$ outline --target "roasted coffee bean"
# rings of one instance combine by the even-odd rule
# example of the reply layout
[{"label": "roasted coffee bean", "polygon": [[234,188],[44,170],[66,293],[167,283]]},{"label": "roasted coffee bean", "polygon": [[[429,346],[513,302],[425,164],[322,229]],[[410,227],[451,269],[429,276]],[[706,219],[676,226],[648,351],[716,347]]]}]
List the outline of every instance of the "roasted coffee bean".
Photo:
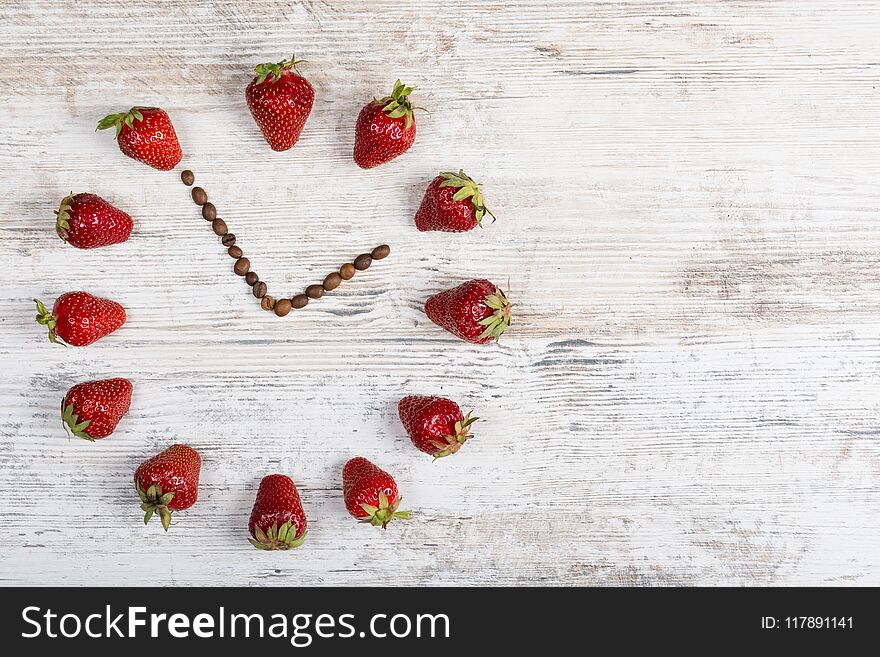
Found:
[{"label": "roasted coffee bean", "polygon": [[339,271],[340,277],[344,280],[349,280],[354,276],[356,271],[354,265],[350,263],[346,263],[341,267]]},{"label": "roasted coffee bean", "polygon": [[260,305],[262,309],[268,311],[274,309],[275,305],[275,299],[271,296],[267,295],[262,297]]},{"label": "roasted coffee bean", "polygon": [[191,186],[194,181],[194,173],[190,170],[185,170],[181,172],[181,181],[187,186]]},{"label": "roasted coffee bean", "polygon": [[228,233],[228,228],[225,222],[221,218],[217,218],[212,221],[212,229],[215,234],[222,237]]},{"label": "roasted coffee bean", "polygon": [[230,247],[234,245],[236,241],[235,235],[231,233],[226,233],[222,238],[221,243],[225,246]]},{"label": "roasted coffee bean", "polygon": [[292,305],[290,299],[279,299],[276,303],[274,309],[275,314],[280,317],[286,316],[290,312]]},{"label": "roasted coffee bean", "polygon": [[203,218],[207,221],[212,221],[216,218],[217,214],[216,207],[211,202],[206,202],[202,207],[202,214]]},{"label": "roasted coffee bean", "polygon": [[252,286],[259,281],[259,276],[254,271],[250,271],[245,275],[245,280],[247,284]]},{"label": "roasted coffee bean", "polygon": [[238,246],[234,245],[228,248],[228,254],[233,258],[237,259],[242,257],[243,253],[242,249]]},{"label": "roasted coffee bean", "polygon": [[292,308],[296,309],[300,309],[305,307],[309,302],[309,298],[304,294],[300,294],[295,296],[290,300]]},{"label": "roasted coffee bean", "polygon": [[239,257],[236,261],[234,265],[234,273],[240,276],[245,276],[249,270],[250,263],[248,259],[244,257]]},{"label": "roasted coffee bean", "polygon": [[194,202],[199,205],[204,205],[207,201],[207,195],[204,189],[200,187],[194,187],[191,192],[191,195]]},{"label": "roasted coffee bean", "polygon": [[314,284],[306,288],[305,292],[308,297],[312,299],[320,299],[324,293],[324,289],[322,285]]},{"label": "roasted coffee bean", "polygon": [[256,298],[262,298],[266,296],[267,290],[267,286],[265,282],[259,281],[253,285],[253,293]]},{"label": "roasted coffee bean", "polygon": [[362,271],[368,269],[372,263],[372,257],[368,254],[360,254],[354,261],[354,266],[356,270]]},{"label": "roasted coffee bean", "polygon": [[339,273],[333,272],[326,277],[323,282],[323,288],[327,291],[331,291],[337,288],[341,284],[342,278]]},{"label": "roasted coffee bean", "polygon": [[390,247],[385,244],[376,247],[372,250],[371,255],[372,259],[376,260],[380,260],[386,257],[390,254]]}]

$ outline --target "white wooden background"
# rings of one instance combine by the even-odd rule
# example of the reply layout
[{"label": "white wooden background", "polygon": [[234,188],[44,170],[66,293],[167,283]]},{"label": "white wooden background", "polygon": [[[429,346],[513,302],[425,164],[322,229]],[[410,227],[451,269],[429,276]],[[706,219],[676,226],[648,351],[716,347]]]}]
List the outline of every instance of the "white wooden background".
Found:
[{"label": "white wooden background", "polygon": [[[384,584],[451,584],[880,584],[880,132],[880,8],[874,0],[694,2],[248,2],[78,2],[14,0],[0,4],[0,239],[4,257],[0,295],[0,584]],[[178,180],[122,157],[109,134],[94,134],[97,119],[135,104],[156,104],[170,111],[191,167],[271,290],[290,293],[375,244],[389,241],[393,255],[307,310],[281,320],[260,310]],[[315,108],[297,147],[283,155],[269,151],[249,115],[242,95],[254,65],[295,53],[316,90]],[[516,320],[500,347],[459,343],[426,321],[420,307],[429,294],[477,275],[510,285]],[[144,528],[130,481],[136,464],[174,441],[187,441],[204,454],[200,500],[165,536],[157,523]],[[360,105],[399,78],[417,87],[419,134],[412,152],[390,165],[365,173],[351,162],[353,125]],[[80,288],[119,299],[130,313],[124,329],[88,349],[52,348],[34,322],[31,299]],[[444,393],[481,415],[475,438],[459,455],[435,463],[412,448],[396,418],[395,401],[407,393]],[[419,234],[411,221],[424,187],[438,171],[460,167],[481,181],[498,223],[466,235]],[[302,550],[261,554],[247,544],[246,523],[260,477],[275,470],[290,474],[300,487],[312,531]],[[59,398],[75,382],[121,374],[136,383],[132,410],[113,436],[94,445],[65,438],[58,419]],[[66,247],[53,235],[53,208],[68,191],[94,191],[130,211],[137,225],[128,244],[89,252]],[[348,518],[341,499],[340,467],[358,453],[394,472],[415,519],[382,533]]]}]

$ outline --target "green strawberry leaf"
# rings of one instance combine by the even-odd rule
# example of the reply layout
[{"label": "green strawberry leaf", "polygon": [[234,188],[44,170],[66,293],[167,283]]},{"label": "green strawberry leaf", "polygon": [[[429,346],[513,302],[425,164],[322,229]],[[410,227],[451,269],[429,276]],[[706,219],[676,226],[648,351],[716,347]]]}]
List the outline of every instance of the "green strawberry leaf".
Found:
[{"label": "green strawberry leaf", "polygon": [[458,188],[452,199],[456,201],[461,201],[469,198],[474,211],[474,216],[478,225],[482,226],[481,222],[486,213],[493,217],[493,223],[496,219],[494,214],[489,210],[485,206],[482,194],[477,183],[460,169],[457,173],[453,172],[441,172],[440,175],[444,180],[440,183],[440,187],[447,187]]}]

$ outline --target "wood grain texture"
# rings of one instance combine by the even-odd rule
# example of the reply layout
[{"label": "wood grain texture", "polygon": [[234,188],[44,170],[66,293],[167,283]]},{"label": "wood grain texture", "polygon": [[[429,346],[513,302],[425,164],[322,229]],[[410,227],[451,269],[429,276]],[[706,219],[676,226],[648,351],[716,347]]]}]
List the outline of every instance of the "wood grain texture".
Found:
[{"label": "wood grain texture", "polygon": [[[604,2],[161,2],[13,1],[0,4],[0,239],[5,255],[0,302],[0,525],[0,584],[382,584],[389,558],[402,584],[880,584],[880,234],[877,223],[880,206],[880,10],[874,1]],[[108,113],[148,102],[170,112],[192,168],[273,293],[289,294],[377,243],[390,242],[392,255],[304,312],[280,321],[260,310],[176,177],[125,159],[93,125]],[[242,93],[255,63],[287,57],[295,50],[317,92],[316,104],[299,144],[285,155],[270,152],[248,114]],[[420,307],[427,295],[475,275],[510,284],[516,320],[501,346],[481,348],[459,343],[426,321]],[[188,441],[205,456],[200,501],[163,537],[158,525],[143,527],[130,482],[136,464],[173,441]],[[351,162],[352,132],[358,108],[398,78],[418,86],[419,134],[413,150],[390,165],[364,173]],[[31,300],[78,288],[119,299],[130,311],[124,330],[86,349],[51,348],[34,322]],[[433,463],[411,447],[396,418],[395,403],[403,394],[437,392],[453,396],[484,419],[461,454]],[[277,470],[298,481],[312,529],[305,546],[294,553],[259,553],[246,542],[246,521],[260,476]],[[418,234],[411,221],[425,185],[438,171],[461,167],[479,180],[498,222],[467,235]],[[75,382],[120,374],[136,382],[132,411],[113,436],[95,445],[65,439],[57,415],[60,397]],[[340,498],[343,461],[360,453],[392,471],[417,519],[381,533],[350,521]],[[87,252],[63,246],[52,233],[52,210],[69,190],[99,193],[135,216],[135,234],[125,245]]]}]

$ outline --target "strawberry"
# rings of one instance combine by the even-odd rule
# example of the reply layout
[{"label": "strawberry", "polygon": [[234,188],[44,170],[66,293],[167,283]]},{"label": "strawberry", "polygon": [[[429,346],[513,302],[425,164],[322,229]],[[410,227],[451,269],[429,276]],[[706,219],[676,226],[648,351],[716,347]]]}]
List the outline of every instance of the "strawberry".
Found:
[{"label": "strawberry", "polygon": [[296,60],[294,55],[290,60],[285,60],[276,64],[267,63],[256,65],[256,75],[247,86],[245,94],[247,103],[253,117],[267,142],[274,151],[284,151],[289,149],[297,142],[312,108],[315,94],[313,88],[307,80],[300,75],[297,65],[305,60]]},{"label": "strawberry", "polygon": [[296,486],[290,477],[280,474],[273,474],[264,477],[260,483],[255,502],[249,520],[248,528],[252,538],[248,539],[254,547],[264,550],[284,550],[300,547],[306,538],[307,530],[307,522]]},{"label": "strawberry", "polygon": [[461,339],[476,344],[483,344],[500,337],[509,326],[511,305],[503,291],[486,279],[474,279],[430,297],[425,303],[424,310],[429,319]]},{"label": "strawberry", "polygon": [[416,136],[416,128],[413,113],[415,109],[407,97],[416,87],[407,87],[397,80],[390,96],[381,99],[375,98],[362,109],[356,122],[355,133],[354,160],[361,168],[368,169],[390,161],[407,151],[412,145]]},{"label": "strawberry", "polygon": [[158,513],[163,528],[166,532],[170,526],[171,512],[188,509],[194,505],[197,500],[201,460],[199,453],[187,445],[175,444],[141,464],[134,474],[135,487],[142,503],[140,508],[145,512],[144,523],[148,523],[154,513]]},{"label": "strawberry", "polygon": [[76,385],[67,392],[62,403],[62,418],[66,431],[78,437],[91,441],[104,438],[113,432],[121,419],[129,410],[131,402],[132,384],[127,378],[114,378],[110,379],[87,382]]},{"label": "strawberry", "polygon": [[459,169],[458,173],[444,172],[435,177],[428,187],[415,217],[415,223],[418,231],[467,232],[481,224],[483,217],[487,213],[495,219],[494,215],[485,207],[482,194],[476,182]]},{"label": "strawberry", "polygon": [[120,243],[127,241],[133,228],[132,218],[97,195],[88,193],[71,194],[62,200],[59,208],[56,212],[56,231],[61,239],[78,248],[88,249]]},{"label": "strawberry", "polygon": [[51,343],[63,342],[71,346],[86,346],[115,331],[123,325],[126,319],[125,309],[117,302],[104,298],[94,296],[86,292],[76,291],[63,294],[57,298],[51,314],[40,300],[35,299],[37,310],[36,320],[40,324],[48,327],[48,336]]},{"label": "strawberry", "polygon": [[395,481],[390,475],[363,457],[354,457],[346,463],[343,470],[343,483],[345,504],[350,514],[361,521],[385,528],[394,518],[411,519],[411,511],[397,511],[401,500]]},{"label": "strawberry", "polygon": [[465,416],[455,402],[444,397],[412,395],[401,399],[398,404],[398,412],[400,419],[412,442],[416,448],[437,458],[443,457],[456,453],[464,442],[473,437],[470,433],[470,426],[478,419],[469,413]]},{"label": "strawberry", "polygon": [[173,126],[167,113],[163,109],[152,107],[133,107],[128,112],[108,115],[99,122],[97,127],[98,131],[115,126],[117,143],[121,152],[129,157],[162,171],[172,170],[182,160],[182,151]]}]

